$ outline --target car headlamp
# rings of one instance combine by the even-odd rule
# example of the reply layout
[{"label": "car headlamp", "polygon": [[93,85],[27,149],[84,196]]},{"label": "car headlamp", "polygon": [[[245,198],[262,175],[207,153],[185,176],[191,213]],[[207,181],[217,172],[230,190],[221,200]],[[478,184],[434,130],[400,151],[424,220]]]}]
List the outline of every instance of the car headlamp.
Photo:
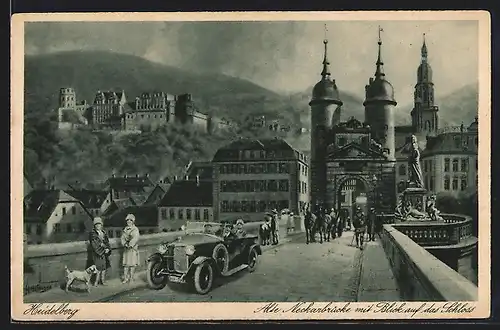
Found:
[{"label": "car headlamp", "polygon": [[158,246],[158,252],[163,254],[164,253],[168,252],[167,251],[167,244],[162,244]]},{"label": "car headlamp", "polygon": [[186,255],[193,255],[195,251],[195,247],[192,245],[188,245],[187,247],[186,245],[185,251]]}]

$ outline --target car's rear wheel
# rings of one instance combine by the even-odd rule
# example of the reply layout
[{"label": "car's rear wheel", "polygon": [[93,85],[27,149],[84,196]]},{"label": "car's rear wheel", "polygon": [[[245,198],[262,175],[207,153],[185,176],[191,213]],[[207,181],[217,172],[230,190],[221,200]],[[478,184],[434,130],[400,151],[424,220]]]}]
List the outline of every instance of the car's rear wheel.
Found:
[{"label": "car's rear wheel", "polygon": [[168,279],[167,275],[163,274],[160,273],[163,268],[162,261],[152,260],[148,262],[147,273],[147,280],[149,287],[155,290],[161,290],[167,285]]},{"label": "car's rear wheel", "polygon": [[248,268],[247,268],[249,272],[254,272],[257,266],[258,262],[258,254],[255,248],[252,248],[250,252],[248,258]]},{"label": "car's rear wheel", "polygon": [[204,294],[208,293],[211,289],[213,284],[214,277],[214,273],[212,265],[206,261],[196,267],[194,275],[194,286],[196,291],[200,294]]}]

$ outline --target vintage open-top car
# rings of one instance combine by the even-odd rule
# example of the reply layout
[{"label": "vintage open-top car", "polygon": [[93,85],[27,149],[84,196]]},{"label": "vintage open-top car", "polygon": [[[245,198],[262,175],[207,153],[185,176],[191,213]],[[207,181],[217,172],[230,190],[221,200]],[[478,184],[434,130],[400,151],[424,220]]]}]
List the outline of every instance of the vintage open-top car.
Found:
[{"label": "vintage open-top car", "polygon": [[161,244],[156,252],[148,258],[147,280],[150,287],[157,290],[164,288],[168,282],[192,284],[199,294],[205,294],[210,291],[217,276],[228,276],[245,269],[252,273],[257,265],[258,256],[262,254],[257,235],[246,234],[242,237],[236,235],[231,225],[227,225],[219,223],[199,222],[188,222],[184,229],[185,235],[174,242]]}]

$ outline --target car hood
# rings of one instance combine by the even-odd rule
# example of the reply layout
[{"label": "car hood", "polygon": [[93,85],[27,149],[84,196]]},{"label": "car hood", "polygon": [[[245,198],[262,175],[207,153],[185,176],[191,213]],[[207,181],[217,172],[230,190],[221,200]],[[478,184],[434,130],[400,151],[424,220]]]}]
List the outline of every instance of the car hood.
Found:
[{"label": "car hood", "polygon": [[202,244],[207,243],[217,243],[223,241],[222,239],[216,236],[212,235],[205,234],[199,233],[201,234],[189,234],[180,238],[181,239],[174,242],[172,244],[192,245]]}]

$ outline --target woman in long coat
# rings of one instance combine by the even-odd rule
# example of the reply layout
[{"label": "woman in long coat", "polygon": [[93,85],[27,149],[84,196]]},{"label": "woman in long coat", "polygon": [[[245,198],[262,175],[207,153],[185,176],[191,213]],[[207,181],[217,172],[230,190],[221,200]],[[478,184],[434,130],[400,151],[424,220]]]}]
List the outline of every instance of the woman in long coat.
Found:
[{"label": "woman in long coat", "polygon": [[139,257],[138,244],[140,233],[138,229],[135,225],[135,216],[132,214],[128,214],[126,217],[126,221],[127,225],[124,229],[121,238],[121,242],[124,248],[123,257],[122,263],[124,271],[124,277],[122,283],[126,283],[134,280],[134,275],[136,267],[139,265]]},{"label": "woman in long coat", "polygon": [[94,226],[93,230],[89,234],[89,241],[90,255],[93,263],[96,267],[98,271],[96,277],[94,285],[99,285],[97,284],[106,285],[105,280],[106,270],[110,268],[110,264],[109,257],[111,253],[111,248],[108,236],[103,229],[103,221],[99,216],[94,219]]}]

